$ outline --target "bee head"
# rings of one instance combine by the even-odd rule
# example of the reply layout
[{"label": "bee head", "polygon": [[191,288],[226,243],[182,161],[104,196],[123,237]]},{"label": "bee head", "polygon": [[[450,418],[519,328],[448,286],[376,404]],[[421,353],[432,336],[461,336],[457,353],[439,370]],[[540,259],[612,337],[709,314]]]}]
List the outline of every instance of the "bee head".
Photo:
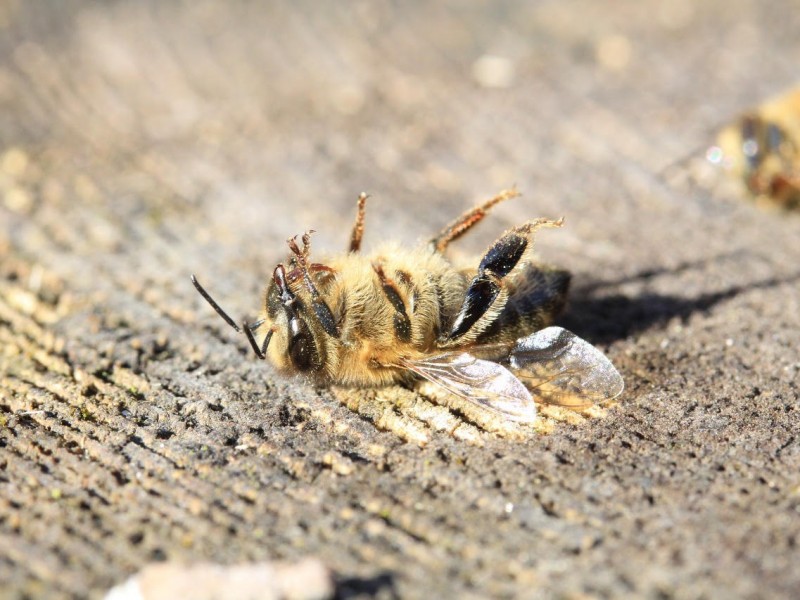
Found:
[{"label": "bee head", "polygon": [[273,275],[266,292],[266,317],[262,326],[269,328],[271,338],[266,349],[271,360],[279,369],[311,375],[319,374],[325,363],[326,348],[329,337],[338,335],[333,315],[306,271],[300,268],[292,268],[289,272],[283,264],[279,264],[273,271]]},{"label": "bee head", "polygon": [[[328,304],[320,294],[312,277],[329,277],[335,272],[330,267],[317,263],[308,263],[311,230],[302,235],[303,247],[301,251],[294,237],[286,240],[293,255],[289,261],[289,271],[283,264],[279,264],[272,273],[272,278],[267,286],[265,315],[254,323],[243,322],[241,328],[217,303],[193,275],[191,279],[195,288],[225,322],[239,333],[244,333],[257,357],[264,359],[269,355],[270,361],[280,370],[323,376],[326,356],[334,354],[328,350],[334,339],[339,339],[339,327]],[[266,328],[266,333],[259,343],[256,339],[255,332]]]},{"label": "bee head", "polygon": [[[321,295],[312,276],[321,281],[329,281],[335,271],[326,265],[308,262],[310,231],[302,235],[303,249],[299,248],[294,237],[287,241],[293,256],[289,262],[289,270],[282,264],[278,264],[267,287],[265,303],[265,315],[255,323],[244,322],[241,327],[222,309],[192,274],[191,281],[200,294],[229,326],[246,336],[255,354],[262,359],[268,356],[273,364],[281,370],[321,377],[326,363],[325,357],[336,353],[328,352],[328,348],[340,335],[339,326],[325,299]],[[255,333],[266,329],[266,333],[259,344]]]}]

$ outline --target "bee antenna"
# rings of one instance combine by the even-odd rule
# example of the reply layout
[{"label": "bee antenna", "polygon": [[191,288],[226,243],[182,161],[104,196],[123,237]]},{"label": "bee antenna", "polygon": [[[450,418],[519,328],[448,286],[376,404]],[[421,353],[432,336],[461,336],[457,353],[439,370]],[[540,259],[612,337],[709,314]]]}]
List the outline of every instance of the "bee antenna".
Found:
[{"label": "bee antenna", "polygon": [[193,274],[191,280],[194,286],[201,295],[222,318],[229,325],[238,333],[244,332],[254,352],[259,359],[265,359],[268,346],[275,329],[270,329],[260,347],[255,339],[253,333],[264,324],[265,320],[261,319],[251,324],[244,321],[241,328],[232,319],[218,304],[203,287]]},{"label": "bee antenna", "polygon": [[195,288],[200,294],[226,323],[239,333],[243,331],[234,321],[219,305],[202,286],[193,273],[191,276],[191,280]]},{"label": "bee antenna", "polygon": [[260,348],[253,334],[264,322],[263,318],[255,323],[249,324],[247,322],[243,322],[242,328],[254,352],[259,359],[265,359],[268,346],[275,329],[269,330]]}]

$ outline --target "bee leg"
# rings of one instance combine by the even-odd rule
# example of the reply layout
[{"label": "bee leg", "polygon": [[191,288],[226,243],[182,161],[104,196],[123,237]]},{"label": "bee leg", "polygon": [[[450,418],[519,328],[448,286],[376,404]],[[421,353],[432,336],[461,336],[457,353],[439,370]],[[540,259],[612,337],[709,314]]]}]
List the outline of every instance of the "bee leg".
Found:
[{"label": "bee leg", "polygon": [[440,341],[440,345],[446,346],[457,342],[461,343],[472,341],[496,319],[507,302],[508,292],[504,283],[505,278],[515,269],[531,246],[530,241],[531,234],[540,227],[561,227],[563,220],[536,219],[510,230],[501,236],[485,253],[478,267],[478,272],[466,290],[464,302],[455,319],[448,334]]},{"label": "bee leg", "polygon": [[785,208],[795,208],[800,206],[800,176],[794,176],[782,174],[777,174],[770,179],[769,191],[769,195]]},{"label": "bee leg", "polygon": [[406,310],[405,304],[394,281],[387,278],[380,263],[374,261],[372,266],[380,281],[384,293],[395,310],[395,314],[393,320],[393,325],[396,338],[401,342],[408,343],[411,339],[411,323]]},{"label": "bee leg", "polygon": [[291,251],[294,255],[303,277],[306,288],[310,294],[315,315],[327,334],[333,337],[339,337],[339,330],[335,319],[329,307],[318,291],[310,275],[307,260],[310,250],[310,235],[314,231],[309,231],[302,235],[303,248],[301,251],[294,237],[286,241]]},{"label": "bee leg", "polygon": [[450,243],[463,235],[471,228],[483,219],[491,208],[502,201],[516,197],[521,194],[515,188],[511,188],[503,191],[483,203],[464,213],[455,220],[442,229],[435,237],[430,240],[429,245],[437,252],[442,253]]},{"label": "bee leg", "polygon": [[365,205],[368,195],[363,191],[359,196],[357,202],[357,210],[356,219],[351,232],[349,251],[351,253],[359,253],[364,229]]}]

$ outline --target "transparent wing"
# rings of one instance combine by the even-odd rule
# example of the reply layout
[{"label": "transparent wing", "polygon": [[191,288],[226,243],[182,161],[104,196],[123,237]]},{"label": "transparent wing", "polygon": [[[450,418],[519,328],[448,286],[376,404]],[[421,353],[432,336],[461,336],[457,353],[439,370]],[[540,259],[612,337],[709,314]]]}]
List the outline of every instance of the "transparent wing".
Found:
[{"label": "transparent wing", "polygon": [[507,368],[495,362],[479,359],[465,352],[449,352],[439,355],[431,356],[424,359],[404,361],[401,366],[440,386],[449,392],[481,407],[502,415],[509,419],[524,423],[533,423],[536,417],[536,407],[530,392]]},{"label": "transparent wing", "polygon": [[569,331],[559,327],[547,327],[517,341],[506,361],[510,369],[535,395],[537,402],[554,404],[573,409],[581,409],[617,397],[624,390],[624,382],[618,371],[604,354],[592,345]]}]

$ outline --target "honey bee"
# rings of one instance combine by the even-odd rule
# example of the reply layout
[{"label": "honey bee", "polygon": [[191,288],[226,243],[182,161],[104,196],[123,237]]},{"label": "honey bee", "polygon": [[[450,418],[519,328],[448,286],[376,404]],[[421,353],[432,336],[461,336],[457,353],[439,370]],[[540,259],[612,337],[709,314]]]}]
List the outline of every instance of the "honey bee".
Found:
[{"label": "honey bee", "polygon": [[758,199],[791,209],[800,208],[800,89],[795,89],[763,104],[753,111],[743,115],[734,123],[723,129],[718,136],[718,145],[708,149],[706,156],[711,163],[721,165],[742,179],[748,190]]},{"label": "honey bee", "polygon": [[348,252],[321,262],[311,261],[310,232],[288,239],[290,259],[276,266],[266,287],[263,312],[255,322],[237,325],[192,275],[192,283],[210,305],[235,331],[245,334],[257,358],[270,360],[278,370],[288,374],[299,373],[320,384],[366,387],[411,383],[415,379],[429,380],[448,392],[514,422],[533,423],[538,401],[579,409],[616,397],[623,389],[623,380],[609,360],[597,349],[569,331],[550,325],[564,305],[571,276],[566,271],[535,262],[532,257],[533,234],[543,228],[561,227],[563,220],[535,219],[507,231],[490,246],[474,268],[458,268],[444,255],[448,245],[481,221],[492,207],[519,194],[508,189],[461,215],[420,248],[406,249],[394,244],[383,245],[369,255],[360,254],[367,195],[360,194]]}]

